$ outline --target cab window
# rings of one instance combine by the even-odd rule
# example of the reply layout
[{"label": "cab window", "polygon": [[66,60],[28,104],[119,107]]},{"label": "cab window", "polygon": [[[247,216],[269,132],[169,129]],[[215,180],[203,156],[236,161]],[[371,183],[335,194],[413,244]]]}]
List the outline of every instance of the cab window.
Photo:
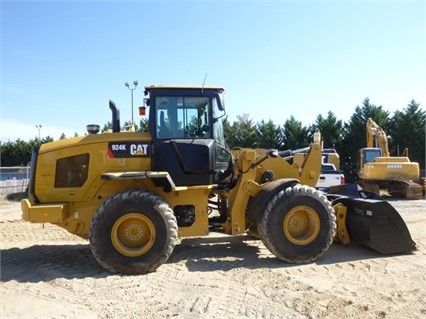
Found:
[{"label": "cab window", "polygon": [[210,103],[208,97],[183,97],[157,96],[155,101],[156,115],[156,121],[157,125],[156,132],[158,138],[178,138],[183,139],[187,138],[191,139],[198,138],[211,138],[210,121],[209,115]]}]

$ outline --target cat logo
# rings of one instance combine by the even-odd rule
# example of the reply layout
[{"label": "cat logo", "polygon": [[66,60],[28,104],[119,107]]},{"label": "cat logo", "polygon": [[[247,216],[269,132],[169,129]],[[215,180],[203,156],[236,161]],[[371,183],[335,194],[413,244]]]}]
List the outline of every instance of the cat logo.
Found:
[{"label": "cat logo", "polygon": [[131,144],[130,147],[130,153],[131,155],[142,156],[147,154],[148,145],[146,144]]},{"label": "cat logo", "polygon": [[149,143],[138,143],[123,141],[125,142],[112,142],[108,143],[108,148],[107,153],[110,158],[120,158],[143,157],[149,157],[150,150]]}]

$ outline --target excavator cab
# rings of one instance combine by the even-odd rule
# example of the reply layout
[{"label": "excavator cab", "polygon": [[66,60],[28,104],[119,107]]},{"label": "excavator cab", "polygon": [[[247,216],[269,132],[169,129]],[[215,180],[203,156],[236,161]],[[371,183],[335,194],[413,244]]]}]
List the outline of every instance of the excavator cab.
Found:
[{"label": "excavator cab", "polygon": [[222,172],[228,168],[231,158],[231,154],[226,148],[222,123],[219,118],[224,115],[223,88],[217,87],[184,87],[162,86],[145,86],[146,103],[150,106],[149,116],[150,120],[148,126],[152,137],[153,151],[157,156],[152,157],[152,170],[168,172],[171,176],[176,186],[208,185],[217,183]]},{"label": "excavator cab", "polygon": [[371,162],[378,157],[382,157],[382,152],[380,148],[363,148],[358,151],[357,164],[357,170],[358,172],[362,170],[363,169],[365,164]]}]

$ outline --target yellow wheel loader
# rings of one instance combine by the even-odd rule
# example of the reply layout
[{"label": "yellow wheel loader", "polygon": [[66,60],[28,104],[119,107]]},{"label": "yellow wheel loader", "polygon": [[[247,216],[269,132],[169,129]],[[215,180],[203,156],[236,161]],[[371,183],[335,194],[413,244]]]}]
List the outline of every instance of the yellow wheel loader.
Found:
[{"label": "yellow wheel loader", "polygon": [[[140,274],[153,271],[166,262],[172,253],[178,238],[208,235],[211,230],[233,235],[244,234],[249,231],[257,236],[276,257],[289,263],[304,263],[314,261],[326,252],[334,240],[347,243],[353,240],[384,253],[406,253],[416,249],[406,226],[399,214],[387,202],[377,199],[363,199],[357,189],[342,188],[326,194],[314,188],[320,174],[322,150],[320,132],[316,132],[312,143],[303,150],[289,151],[242,148],[229,150],[225,141],[221,118],[225,115],[224,90],[220,87],[146,86],[143,112],[149,107],[148,132],[121,131],[119,110],[111,100],[112,133],[99,133],[99,125],[88,125],[88,135],[47,143],[35,148],[32,155],[32,169],[27,199],[22,200],[23,219],[35,223],[53,223],[76,235],[89,240],[91,251],[99,263],[109,271],[130,274]],[[307,153],[301,163],[293,162],[294,155],[300,152]]]}]

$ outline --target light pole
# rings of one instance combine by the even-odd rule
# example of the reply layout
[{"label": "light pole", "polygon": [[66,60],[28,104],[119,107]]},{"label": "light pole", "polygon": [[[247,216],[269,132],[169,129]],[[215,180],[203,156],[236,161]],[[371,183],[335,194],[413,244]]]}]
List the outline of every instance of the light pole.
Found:
[{"label": "light pole", "polygon": [[134,122],[133,105],[133,92],[136,88],[138,84],[138,81],[133,81],[133,83],[134,87],[132,88],[131,89],[128,82],[125,83],[125,85],[131,92],[131,123],[133,126]]},{"label": "light pole", "polygon": [[42,125],[40,124],[36,125],[35,125],[38,130],[38,138],[40,142],[40,131],[42,127]]}]

